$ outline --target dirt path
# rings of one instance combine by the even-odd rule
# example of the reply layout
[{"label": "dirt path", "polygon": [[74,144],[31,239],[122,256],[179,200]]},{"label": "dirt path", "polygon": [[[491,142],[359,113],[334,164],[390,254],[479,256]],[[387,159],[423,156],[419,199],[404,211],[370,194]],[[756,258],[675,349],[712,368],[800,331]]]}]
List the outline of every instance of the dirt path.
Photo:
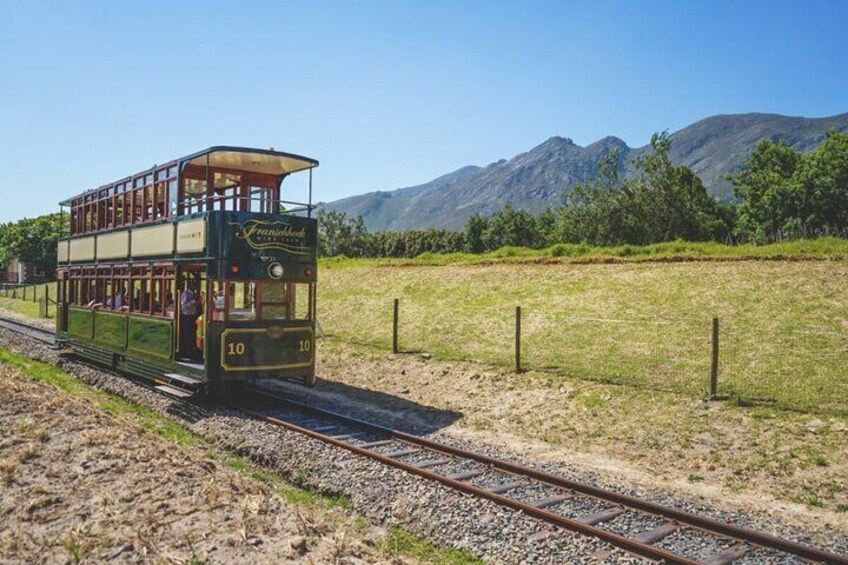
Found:
[{"label": "dirt path", "polygon": [[70,562],[241,563],[412,563],[411,559],[390,554],[379,545],[386,532],[364,524],[339,509],[299,506],[283,499],[264,484],[224,465],[221,459],[199,446],[181,445],[153,433],[130,421],[131,416],[109,412],[44,382],[36,381],[8,365],[0,364],[0,563]]}]

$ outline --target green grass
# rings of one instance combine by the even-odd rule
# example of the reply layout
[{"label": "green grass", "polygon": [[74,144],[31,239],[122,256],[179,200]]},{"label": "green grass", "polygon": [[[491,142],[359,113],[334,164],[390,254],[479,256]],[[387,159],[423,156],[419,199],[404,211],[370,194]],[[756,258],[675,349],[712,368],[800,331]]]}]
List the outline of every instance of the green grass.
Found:
[{"label": "green grass", "polygon": [[452,267],[417,265],[389,268],[371,261],[346,260],[339,269],[329,261],[322,270],[318,314],[323,330],[330,336],[387,350],[391,345],[392,299],[400,298],[400,348],[427,351],[443,358],[473,360],[509,368],[513,366],[514,308],[522,305],[522,357],[524,366],[596,381],[625,384],[647,389],[673,391],[701,398],[707,394],[711,352],[711,318],[720,318],[720,358],[719,393],[750,399],[775,401],[775,407],[848,415],[848,303],[846,299],[847,261],[743,261],[594,264],[459,264]]},{"label": "green grass", "polygon": [[321,259],[321,265],[327,267],[395,266],[406,265],[430,266],[441,265],[537,262],[610,262],[732,260],[799,260],[803,259],[836,260],[848,259],[848,239],[828,237],[810,240],[800,240],[764,245],[729,245],[713,242],[694,242],[676,241],[642,246],[626,245],[611,247],[592,246],[587,244],[559,244],[541,249],[534,249],[518,247],[504,247],[493,252],[480,254],[462,253],[425,253],[413,258],[391,259],[350,259],[344,256]]},{"label": "green grass", "polygon": [[389,553],[413,556],[424,562],[439,565],[474,565],[484,563],[479,559],[473,556],[470,552],[463,550],[439,548],[431,543],[421,539],[400,528],[390,528],[388,537],[381,543],[381,549]]},{"label": "green grass", "polygon": [[[89,386],[53,365],[33,360],[0,347],[0,368],[5,364],[14,367],[35,380],[48,383],[76,397],[82,398],[113,414],[129,418],[133,422],[166,439],[181,445],[199,446],[209,449],[209,457],[216,459],[223,457],[226,465],[242,474],[267,485],[286,501],[301,507],[350,510],[350,502],[346,497],[328,495],[295,487],[287,477],[256,465],[244,458],[214,451],[214,446],[204,438],[183,427],[176,421],[148,408],[130,402],[118,396]],[[382,544],[381,550],[388,554],[398,554],[417,558],[423,562],[439,565],[462,565],[483,564],[480,560],[465,551],[439,547],[400,528],[392,528]],[[66,549],[73,554],[81,549],[71,539],[66,545]]]},{"label": "green grass", "polygon": [[[35,288],[36,301],[33,301],[33,286],[26,287],[25,294],[23,288],[16,289],[14,292],[9,289],[0,291],[0,309],[3,309],[15,312],[21,315],[35,318],[39,316],[39,304],[37,300],[44,296],[46,290],[50,298],[55,300],[56,296],[56,282],[37,285]],[[55,313],[55,304],[50,304],[49,311],[50,317],[54,317]]]}]

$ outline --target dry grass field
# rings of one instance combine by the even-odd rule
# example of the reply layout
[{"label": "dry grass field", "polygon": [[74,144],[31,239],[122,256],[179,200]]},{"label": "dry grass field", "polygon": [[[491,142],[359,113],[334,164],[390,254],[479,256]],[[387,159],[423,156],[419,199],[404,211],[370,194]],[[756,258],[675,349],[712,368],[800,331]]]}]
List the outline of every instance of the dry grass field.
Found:
[{"label": "dry grass field", "polygon": [[318,314],[323,331],[336,338],[385,349],[391,346],[392,298],[400,298],[400,337],[401,349],[426,351],[445,359],[474,360],[509,368],[513,363],[514,307],[522,306],[523,359],[525,366],[588,380],[629,385],[645,390],[672,391],[700,398],[708,394],[711,318],[720,318],[720,369],[719,392],[740,400],[771,401],[782,407],[824,414],[848,414],[848,262],[842,260],[804,261],[633,262],[612,264],[549,264],[517,263],[434,265],[387,265],[349,260],[339,263],[328,262],[321,271]]}]

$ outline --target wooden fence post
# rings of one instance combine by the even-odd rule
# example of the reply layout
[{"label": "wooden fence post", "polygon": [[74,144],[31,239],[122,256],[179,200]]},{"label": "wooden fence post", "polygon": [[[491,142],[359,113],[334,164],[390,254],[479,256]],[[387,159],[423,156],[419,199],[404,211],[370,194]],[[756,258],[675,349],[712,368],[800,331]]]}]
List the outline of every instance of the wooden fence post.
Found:
[{"label": "wooden fence post", "polygon": [[37,302],[37,285],[33,285],[33,301],[34,303]]},{"label": "wooden fence post", "polygon": [[719,319],[715,316],[712,320],[712,336],[711,345],[712,353],[711,358],[710,381],[710,399],[715,401],[718,397],[717,390],[719,366]]},{"label": "wooden fence post", "polygon": [[398,335],[399,313],[399,299],[395,297],[393,304],[393,327],[392,350],[395,355],[399,352],[398,347]]},{"label": "wooden fence post", "polygon": [[521,373],[522,370],[521,365],[521,307],[516,305],[515,314],[515,373]]}]

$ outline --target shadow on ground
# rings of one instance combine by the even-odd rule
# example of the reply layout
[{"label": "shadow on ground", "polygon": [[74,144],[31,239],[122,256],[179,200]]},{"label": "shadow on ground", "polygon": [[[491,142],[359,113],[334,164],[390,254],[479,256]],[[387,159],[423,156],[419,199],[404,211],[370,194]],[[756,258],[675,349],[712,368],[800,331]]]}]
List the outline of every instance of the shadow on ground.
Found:
[{"label": "shadow on ground", "polygon": [[347,384],[319,378],[314,388],[308,388],[302,385],[284,381],[270,380],[259,380],[259,386],[268,390],[283,393],[295,400],[373,423],[420,435],[433,433],[451,425],[463,417],[462,412],[437,408],[419,403],[404,397],[352,386]]}]

